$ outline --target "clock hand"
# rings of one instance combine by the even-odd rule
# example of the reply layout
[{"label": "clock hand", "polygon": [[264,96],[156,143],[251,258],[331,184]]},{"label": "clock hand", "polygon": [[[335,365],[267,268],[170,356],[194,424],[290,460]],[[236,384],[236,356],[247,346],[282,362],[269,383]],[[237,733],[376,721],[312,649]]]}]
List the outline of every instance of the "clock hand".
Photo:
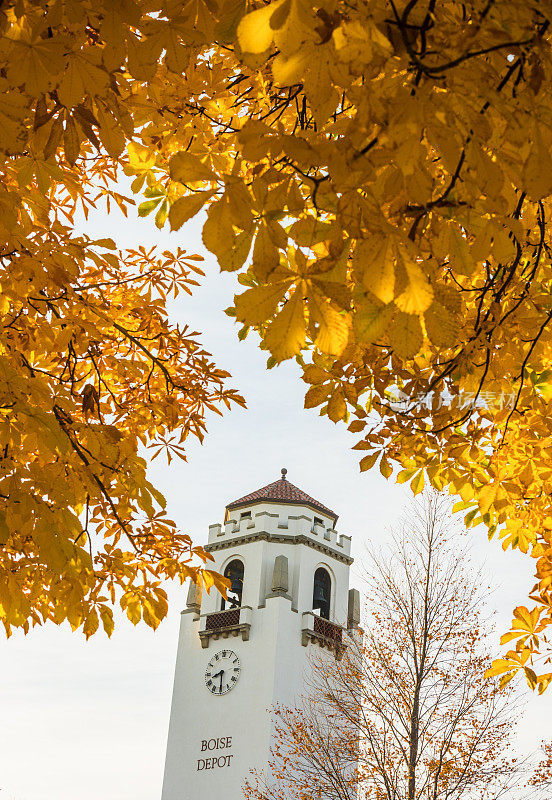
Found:
[{"label": "clock hand", "polygon": [[213,679],[218,677],[222,675],[224,671],[222,670],[219,671],[219,672],[213,675],[212,676]]},{"label": "clock hand", "polygon": [[224,670],[221,670],[220,675],[220,690],[219,690],[222,694],[222,684],[224,672]]}]

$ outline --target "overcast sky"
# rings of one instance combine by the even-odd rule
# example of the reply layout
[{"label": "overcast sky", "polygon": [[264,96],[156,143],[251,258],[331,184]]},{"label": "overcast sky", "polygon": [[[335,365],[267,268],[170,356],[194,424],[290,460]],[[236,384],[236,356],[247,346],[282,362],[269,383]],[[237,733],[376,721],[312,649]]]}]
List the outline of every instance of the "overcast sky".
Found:
[{"label": "overcast sky", "polygon": [[[142,624],[136,628],[121,618],[110,641],[100,632],[89,641],[65,628],[49,626],[0,642],[0,800],[155,800],[160,797],[180,611],[185,603],[185,588],[168,586],[171,602],[169,616],[155,633]],[[357,454],[349,449],[356,439],[344,427],[303,409],[304,385],[297,378],[297,368],[289,364],[266,372],[266,355],[257,349],[255,335],[239,343],[233,321],[221,311],[232,303],[236,276],[220,275],[212,257],[203,250],[198,224],[189,224],[178,233],[158,232],[151,219],[126,221],[117,211],[109,217],[98,211],[86,226],[92,236],[112,236],[121,247],[158,244],[161,248],[181,246],[207,256],[205,267],[207,274],[193,298],[175,302],[173,318],[203,332],[202,343],[214,356],[219,366],[232,372],[232,384],[242,391],[249,406],[211,419],[204,446],[190,443],[187,462],[153,463],[151,475],[169,499],[169,515],[199,543],[206,543],[208,524],[222,521],[225,504],[280,477],[280,467],[287,467],[289,480],[340,514],[338,530],[353,537],[353,556],[361,563],[367,542],[383,542],[408,498],[407,489],[386,482],[377,471],[359,475]],[[531,560],[514,553],[503,553],[497,542],[488,543],[482,530],[474,533],[476,559],[485,560],[496,590],[493,599],[504,631],[514,605],[522,603],[531,584]],[[544,698],[528,697],[527,710],[519,728],[519,748],[526,752],[537,748],[542,737],[552,738],[552,687]],[[353,566],[353,584],[360,585],[359,570]]]}]

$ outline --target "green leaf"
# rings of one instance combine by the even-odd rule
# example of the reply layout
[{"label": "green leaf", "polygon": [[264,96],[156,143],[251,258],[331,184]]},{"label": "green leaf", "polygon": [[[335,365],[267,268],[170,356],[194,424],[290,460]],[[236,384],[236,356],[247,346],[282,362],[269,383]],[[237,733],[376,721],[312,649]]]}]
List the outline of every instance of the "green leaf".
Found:
[{"label": "green leaf", "polygon": [[150,214],[161,202],[162,198],[152,199],[144,202],[139,205],[138,210],[138,214],[140,217],[144,217]]}]

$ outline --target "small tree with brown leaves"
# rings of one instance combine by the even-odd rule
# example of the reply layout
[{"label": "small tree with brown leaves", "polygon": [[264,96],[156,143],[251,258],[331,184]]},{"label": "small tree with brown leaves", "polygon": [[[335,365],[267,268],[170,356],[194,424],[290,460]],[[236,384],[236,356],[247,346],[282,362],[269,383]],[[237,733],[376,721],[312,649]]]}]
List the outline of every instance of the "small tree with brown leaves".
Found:
[{"label": "small tree with brown leaves", "polygon": [[368,623],[365,630],[353,633],[341,661],[324,654],[313,662],[312,684],[301,709],[276,709],[277,731],[270,776],[256,776],[245,791],[251,800],[353,800],[494,800],[507,795],[512,782],[518,781],[522,766],[508,753],[512,714],[507,714],[508,692],[500,691],[496,679],[486,680],[484,673],[488,660],[481,574],[472,572],[467,554],[452,531],[446,502],[432,496],[416,506],[394,541],[389,555],[373,556],[367,596]]},{"label": "small tree with brown leaves", "polygon": [[534,787],[536,795],[544,800],[549,800],[552,789],[552,742],[542,742],[541,757],[529,781],[529,785]]}]

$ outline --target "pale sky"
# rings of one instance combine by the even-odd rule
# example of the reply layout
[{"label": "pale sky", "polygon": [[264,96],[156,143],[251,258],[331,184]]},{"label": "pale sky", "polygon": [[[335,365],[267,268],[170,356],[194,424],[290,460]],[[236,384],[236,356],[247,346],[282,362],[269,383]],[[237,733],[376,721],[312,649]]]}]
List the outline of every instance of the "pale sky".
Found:
[{"label": "pale sky", "polygon": [[[47,626],[0,642],[0,800],[156,800],[160,798],[180,611],[185,605],[186,587],[167,586],[171,600],[169,616],[155,633],[144,625],[135,627],[120,617],[111,641],[101,632],[88,641],[67,627]],[[389,526],[397,520],[408,496],[406,489],[385,481],[378,472],[358,473],[358,454],[349,450],[358,438],[302,406],[305,386],[298,380],[295,366],[288,364],[266,372],[266,354],[258,350],[254,334],[240,344],[233,321],[221,311],[232,303],[236,276],[219,273],[213,257],[204,251],[196,222],[173,234],[154,228],[153,217],[138,221],[132,211],[128,222],[116,211],[109,217],[99,212],[91,217],[86,229],[92,236],[112,236],[121,247],[158,244],[161,249],[179,246],[206,255],[206,277],[192,299],[184,298],[173,305],[174,319],[203,332],[202,343],[213,354],[218,365],[232,372],[231,384],[242,390],[249,410],[236,409],[222,418],[212,417],[204,445],[190,443],[187,463],[155,461],[150,474],[168,498],[169,515],[199,543],[206,543],[208,524],[222,521],[225,504],[280,477],[280,467],[287,467],[289,480],[340,514],[337,530],[353,537],[353,556],[361,563],[367,542],[385,541]],[[506,630],[512,606],[523,603],[531,583],[531,560],[509,552],[505,554],[496,542],[488,543],[483,529],[473,533],[476,558],[485,559],[496,590],[492,600],[498,611],[500,632]],[[520,753],[537,749],[542,738],[552,739],[552,687],[542,699],[525,692],[528,707],[519,728]],[[353,567],[352,584],[362,588],[358,568]]]}]

